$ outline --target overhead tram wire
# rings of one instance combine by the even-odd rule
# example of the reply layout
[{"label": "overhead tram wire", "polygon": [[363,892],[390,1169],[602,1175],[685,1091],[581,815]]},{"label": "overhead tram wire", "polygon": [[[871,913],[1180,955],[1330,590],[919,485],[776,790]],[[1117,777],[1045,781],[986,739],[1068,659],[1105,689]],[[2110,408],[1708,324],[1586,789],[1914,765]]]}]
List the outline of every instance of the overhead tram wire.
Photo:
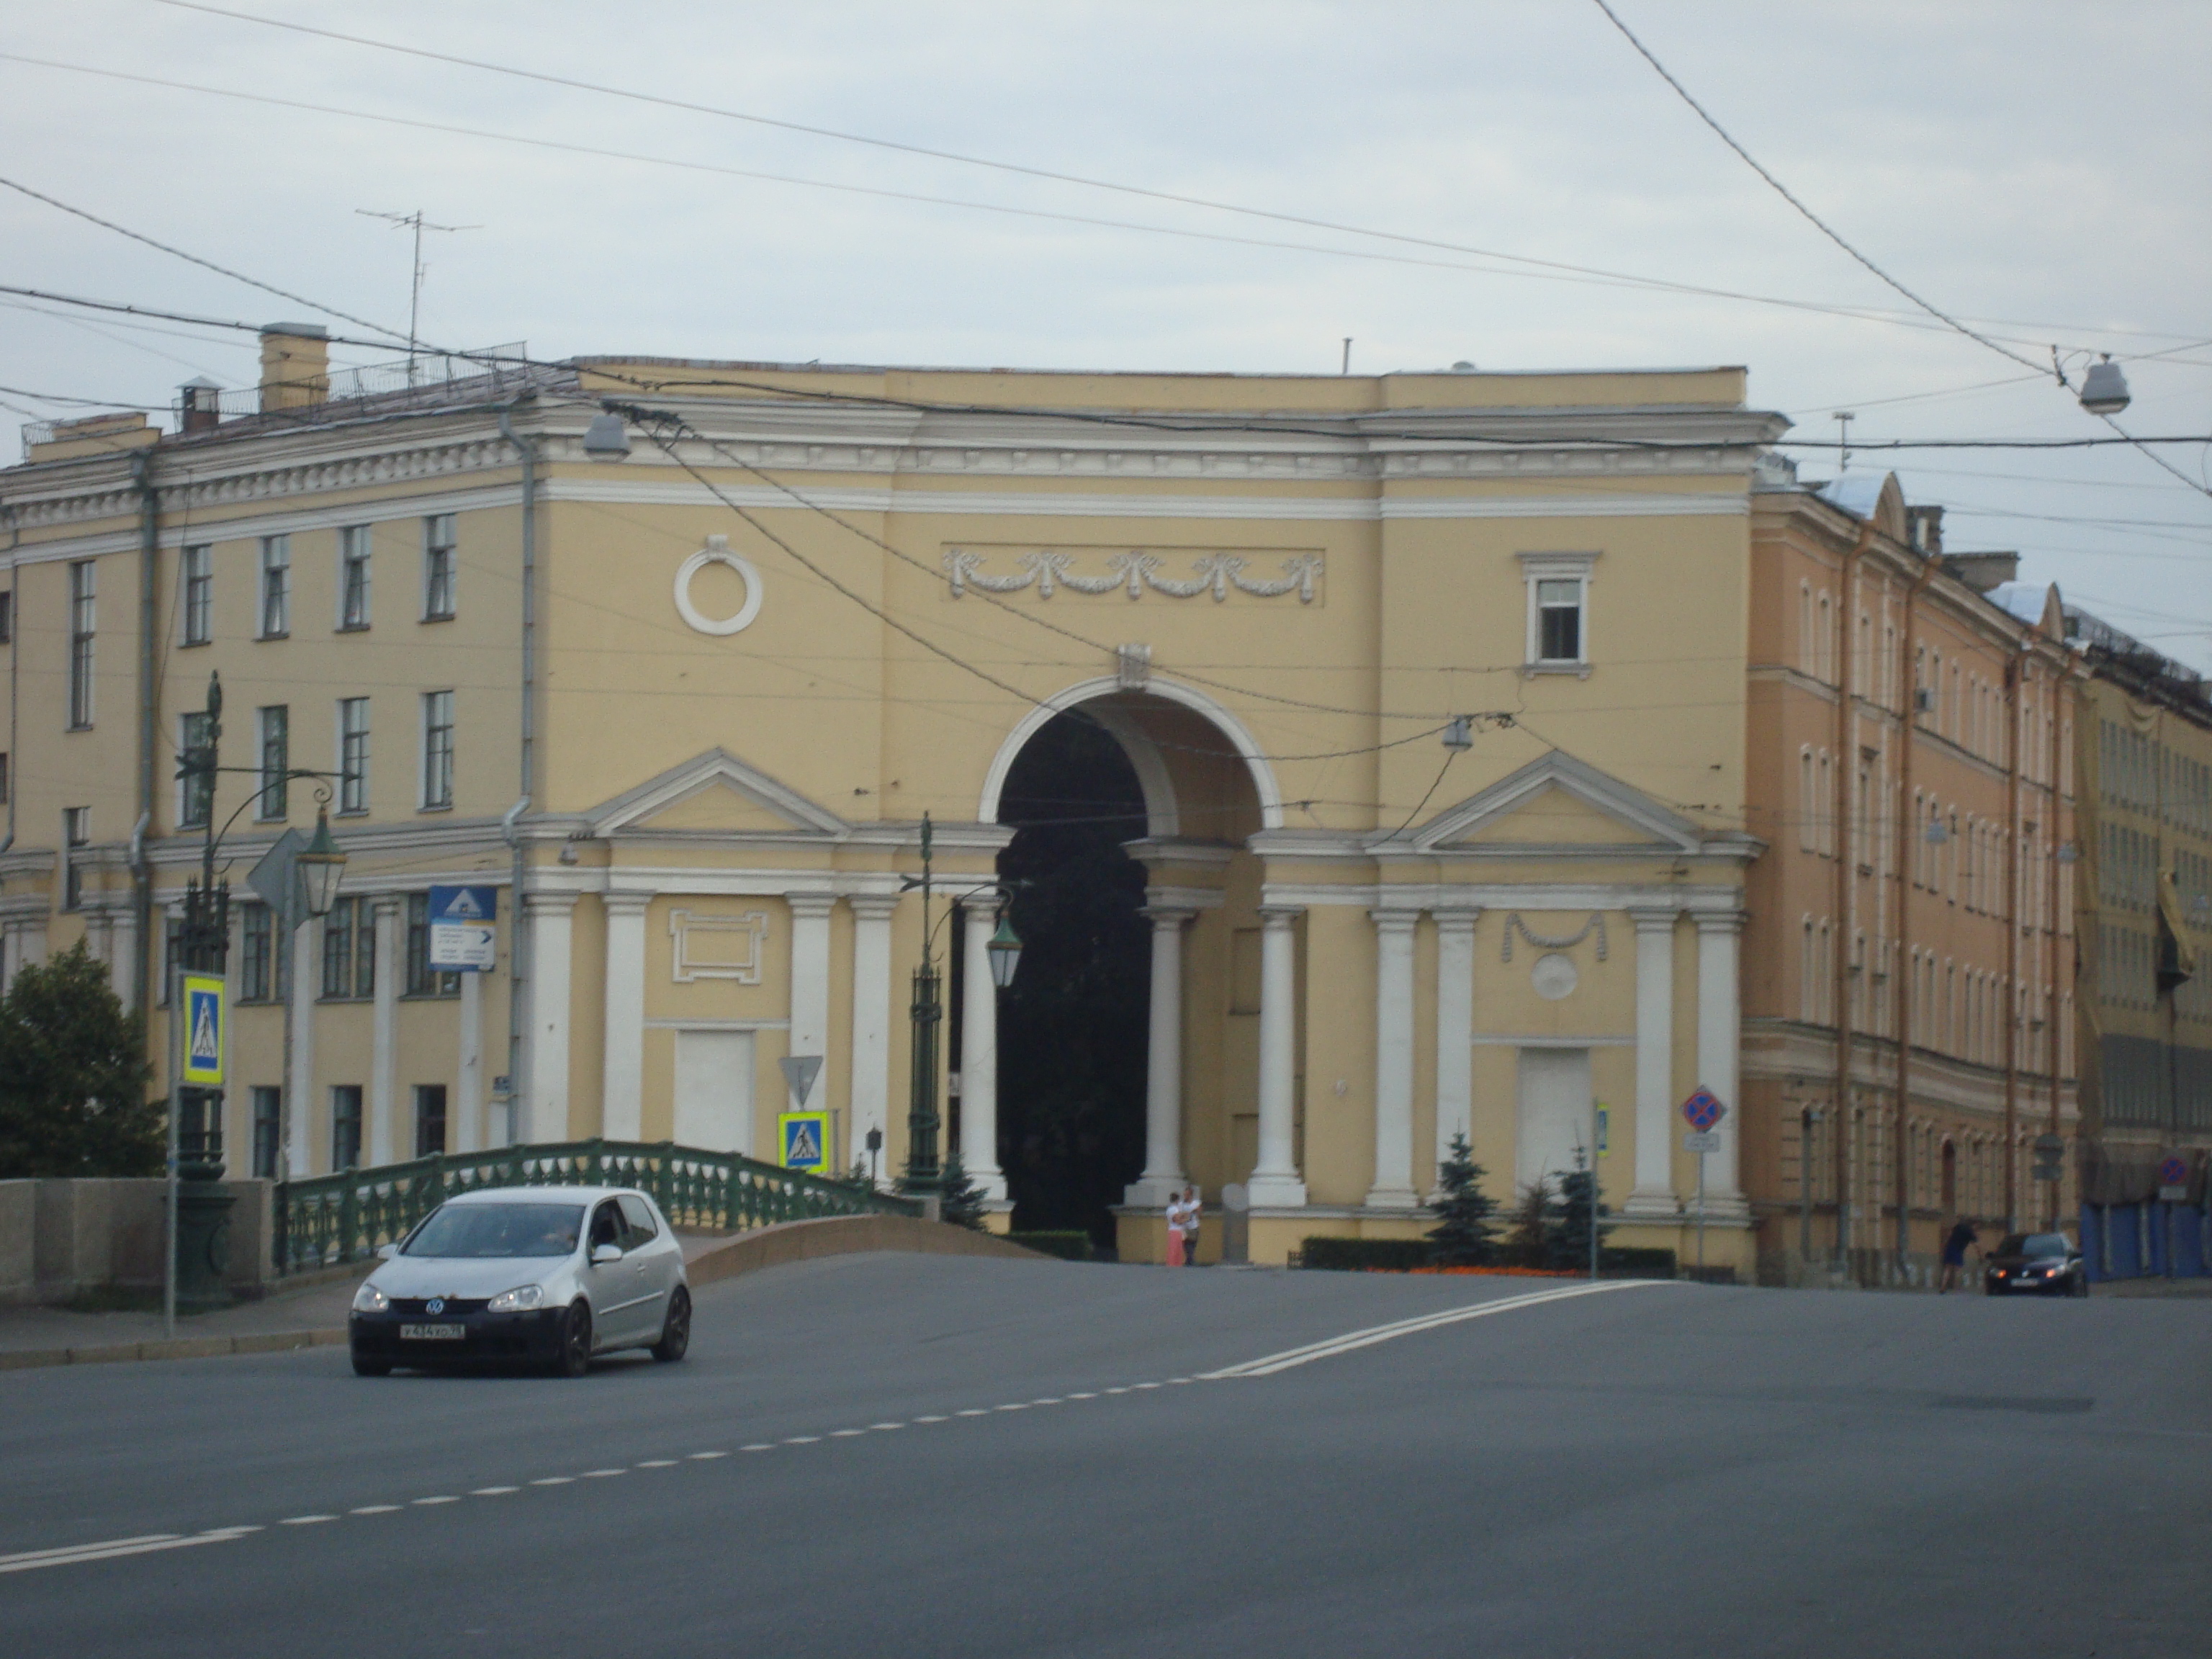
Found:
[{"label": "overhead tram wire", "polygon": [[[1607,0],[1592,1],[1633,48],[1716,135],[1796,210],[1856,263],[1914,305],[1970,340],[2040,374],[2045,367],[2011,349],[1933,304],[1886,270],[1818,216],[1739,143],[1660,61],[1620,18]],[[2140,443],[2136,445],[2153,462],[2203,494],[2212,496],[2212,489]],[[2071,391],[2054,345],[2051,369],[2061,386]],[[2134,441],[2111,415],[2092,410],[2118,434]]]},{"label": "overhead tram wire", "polygon": [[[1364,238],[1501,261],[1540,271],[1708,297],[1791,307],[1911,325],[1911,319],[1866,310],[1767,296],[1622,272],[1201,197],[865,135],[447,52],[186,0],[156,0],[174,8],[465,68],[698,114],[1048,181]],[[1121,228],[1237,241],[1166,228],[1131,225]],[[995,211],[1038,211],[992,207],[982,204],[955,203]]]}]

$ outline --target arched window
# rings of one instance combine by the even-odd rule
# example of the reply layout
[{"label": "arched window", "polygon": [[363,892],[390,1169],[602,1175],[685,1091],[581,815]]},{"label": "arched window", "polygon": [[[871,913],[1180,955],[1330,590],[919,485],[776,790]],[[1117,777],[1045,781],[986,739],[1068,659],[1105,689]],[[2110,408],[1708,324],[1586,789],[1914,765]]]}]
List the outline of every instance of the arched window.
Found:
[{"label": "arched window", "polygon": [[1834,628],[1830,596],[1824,588],[1819,593],[1817,602],[1818,618],[1814,636],[1815,669],[1816,678],[1826,683],[1833,684]]},{"label": "arched window", "polygon": [[1799,844],[1802,851],[1814,852],[1818,850],[1818,823],[1819,805],[1816,794],[1815,769],[1812,748],[1808,745],[1801,749],[1797,811],[1799,822]]},{"label": "arched window", "polygon": [[1800,1018],[1809,1024],[1819,1018],[1817,942],[1814,921],[1808,914],[1802,919],[1800,973]]},{"label": "arched window", "polygon": [[1809,677],[1816,677],[1819,654],[1817,639],[1814,630],[1814,609],[1811,586],[1808,581],[1801,581],[1798,650],[1799,665],[1802,672]]}]

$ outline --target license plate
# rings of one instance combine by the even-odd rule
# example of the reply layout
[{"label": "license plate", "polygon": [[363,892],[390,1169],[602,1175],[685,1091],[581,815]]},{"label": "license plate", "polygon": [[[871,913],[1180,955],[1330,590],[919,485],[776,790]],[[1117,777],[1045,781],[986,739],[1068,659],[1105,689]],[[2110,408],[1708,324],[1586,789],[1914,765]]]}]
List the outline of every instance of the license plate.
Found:
[{"label": "license plate", "polygon": [[403,1324],[398,1330],[402,1340],[458,1340],[465,1339],[466,1326],[453,1323],[433,1324]]}]

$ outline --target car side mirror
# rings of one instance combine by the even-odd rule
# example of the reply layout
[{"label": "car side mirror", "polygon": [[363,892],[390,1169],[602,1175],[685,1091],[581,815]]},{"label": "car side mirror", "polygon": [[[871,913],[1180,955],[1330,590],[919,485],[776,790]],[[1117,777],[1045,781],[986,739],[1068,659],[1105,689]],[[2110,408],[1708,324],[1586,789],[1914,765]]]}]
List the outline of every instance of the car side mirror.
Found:
[{"label": "car side mirror", "polygon": [[602,1243],[592,1246],[589,1258],[592,1265],[604,1265],[620,1261],[623,1254],[619,1246],[611,1243]]},{"label": "car side mirror", "polygon": [[376,1254],[380,1259],[386,1261],[394,1259],[399,1252],[399,1248],[397,1243],[387,1243],[377,1248]]}]

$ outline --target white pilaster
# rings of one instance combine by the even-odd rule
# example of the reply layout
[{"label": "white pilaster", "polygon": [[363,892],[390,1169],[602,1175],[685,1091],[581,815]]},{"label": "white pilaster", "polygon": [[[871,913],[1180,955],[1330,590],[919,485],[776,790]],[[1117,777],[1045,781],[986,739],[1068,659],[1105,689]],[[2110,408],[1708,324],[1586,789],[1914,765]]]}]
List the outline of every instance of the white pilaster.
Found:
[{"label": "white pilaster", "polygon": [[991,975],[988,945],[997,924],[995,913],[972,905],[964,910],[962,1053],[959,1057],[961,1091],[961,1161],[969,1179],[988,1200],[1003,1200],[1007,1195],[1006,1178],[997,1161],[997,989]]},{"label": "white pilaster", "polygon": [[524,1089],[514,1133],[518,1144],[568,1138],[569,1036],[574,894],[550,892],[527,894],[523,901],[530,921],[530,954],[526,1032],[526,1077],[518,1084]]},{"label": "white pilaster", "polygon": [[1700,1081],[1729,1109],[1719,1126],[1720,1150],[1708,1156],[1706,1182],[1708,1213],[1731,1218],[1748,1218],[1739,1182],[1739,1151],[1743,1107],[1740,1096],[1740,1048],[1739,952],[1742,915],[1736,911],[1718,915],[1698,915],[1698,1059]]},{"label": "white pilaster", "polygon": [[642,1138],[642,1085],[646,915],[652,896],[646,892],[611,891],[601,896],[605,915],[605,957],[602,1134],[610,1140],[636,1141]]},{"label": "white pilaster", "polygon": [[[866,1157],[866,1139],[871,1128],[884,1133],[888,1152],[889,1064],[891,1012],[891,920],[900,901],[896,896],[872,895],[848,898],[854,916],[852,1055],[850,1091],[853,1125],[848,1158]],[[889,1166],[879,1156],[878,1172]]]},{"label": "white pilaster", "polygon": [[[787,1054],[823,1057],[823,1066],[807,1103],[815,1109],[826,1109],[832,1097],[828,1048],[830,993],[830,918],[836,901],[834,894],[795,892],[785,895],[791,920],[791,977]],[[833,1172],[842,1175],[850,1159]],[[833,1161],[842,1149],[830,1148]]]},{"label": "white pilaster", "polygon": [[18,925],[11,921],[0,924],[0,995],[12,985],[21,963],[21,933]]},{"label": "white pilaster", "polygon": [[1254,1207],[1297,1207],[1307,1203],[1306,1184],[1299,1178],[1294,1156],[1296,986],[1294,927],[1300,908],[1288,906],[1262,906],[1259,912],[1261,921],[1261,1006],[1260,1020],[1258,1162],[1246,1185]]},{"label": "white pilaster", "polygon": [[[373,899],[374,981],[368,1164],[380,1166],[399,1161],[396,1089],[397,1005],[400,968],[398,946],[398,918],[403,900],[397,895],[383,895]],[[412,1134],[405,1137],[405,1158],[413,1157]]]},{"label": "white pilaster", "polygon": [[287,1012],[289,1058],[280,1132],[284,1142],[283,1156],[287,1173],[293,1177],[305,1177],[313,1173],[312,1164],[314,1079],[314,1012],[321,957],[322,921],[312,916],[303,919],[294,931],[291,944],[291,985]]},{"label": "white pilaster", "polygon": [[452,1151],[471,1153],[483,1147],[483,972],[465,970],[459,976],[460,988],[457,1066],[453,1110],[449,1121],[453,1135]]},{"label": "white pilaster", "polygon": [[1182,969],[1184,930],[1195,913],[1186,907],[1148,906],[1144,912],[1152,923],[1148,1031],[1146,1166],[1139,1180],[1125,1189],[1123,1203],[1132,1207],[1163,1207],[1187,1184],[1181,1157],[1183,1006]]},{"label": "white pilaster", "polygon": [[1635,1177],[1633,1188],[1622,1206],[1626,1217],[1674,1218],[1680,1208],[1673,1189],[1671,1158],[1676,1121],[1673,1110],[1674,934],[1678,912],[1668,908],[1631,910],[1637,941],[1635,1085]]},{"label": "white pilaster", "polygon": [[[1449,1158],[1453,1137],[1464,1134],[1472,1143],[1472,1041],[1474,1030],[1474,939],[1480,909],[1436,911],[1437,945],[1435,1164],[1439,1166]],[[1437,1186],[1434,1166],[1419,1185],[1433,1193]]]},{"label": "white pilaster", "polygon": [[1379,908],[1369,912],[1376,931],[1375,1126],[1375,1181],[1364,1201],[1369,1208],[1411,1210],[1418,1204],[1413,1170],[1413,1103],[1414,1025],[1414,945],[1419,909]]}]

